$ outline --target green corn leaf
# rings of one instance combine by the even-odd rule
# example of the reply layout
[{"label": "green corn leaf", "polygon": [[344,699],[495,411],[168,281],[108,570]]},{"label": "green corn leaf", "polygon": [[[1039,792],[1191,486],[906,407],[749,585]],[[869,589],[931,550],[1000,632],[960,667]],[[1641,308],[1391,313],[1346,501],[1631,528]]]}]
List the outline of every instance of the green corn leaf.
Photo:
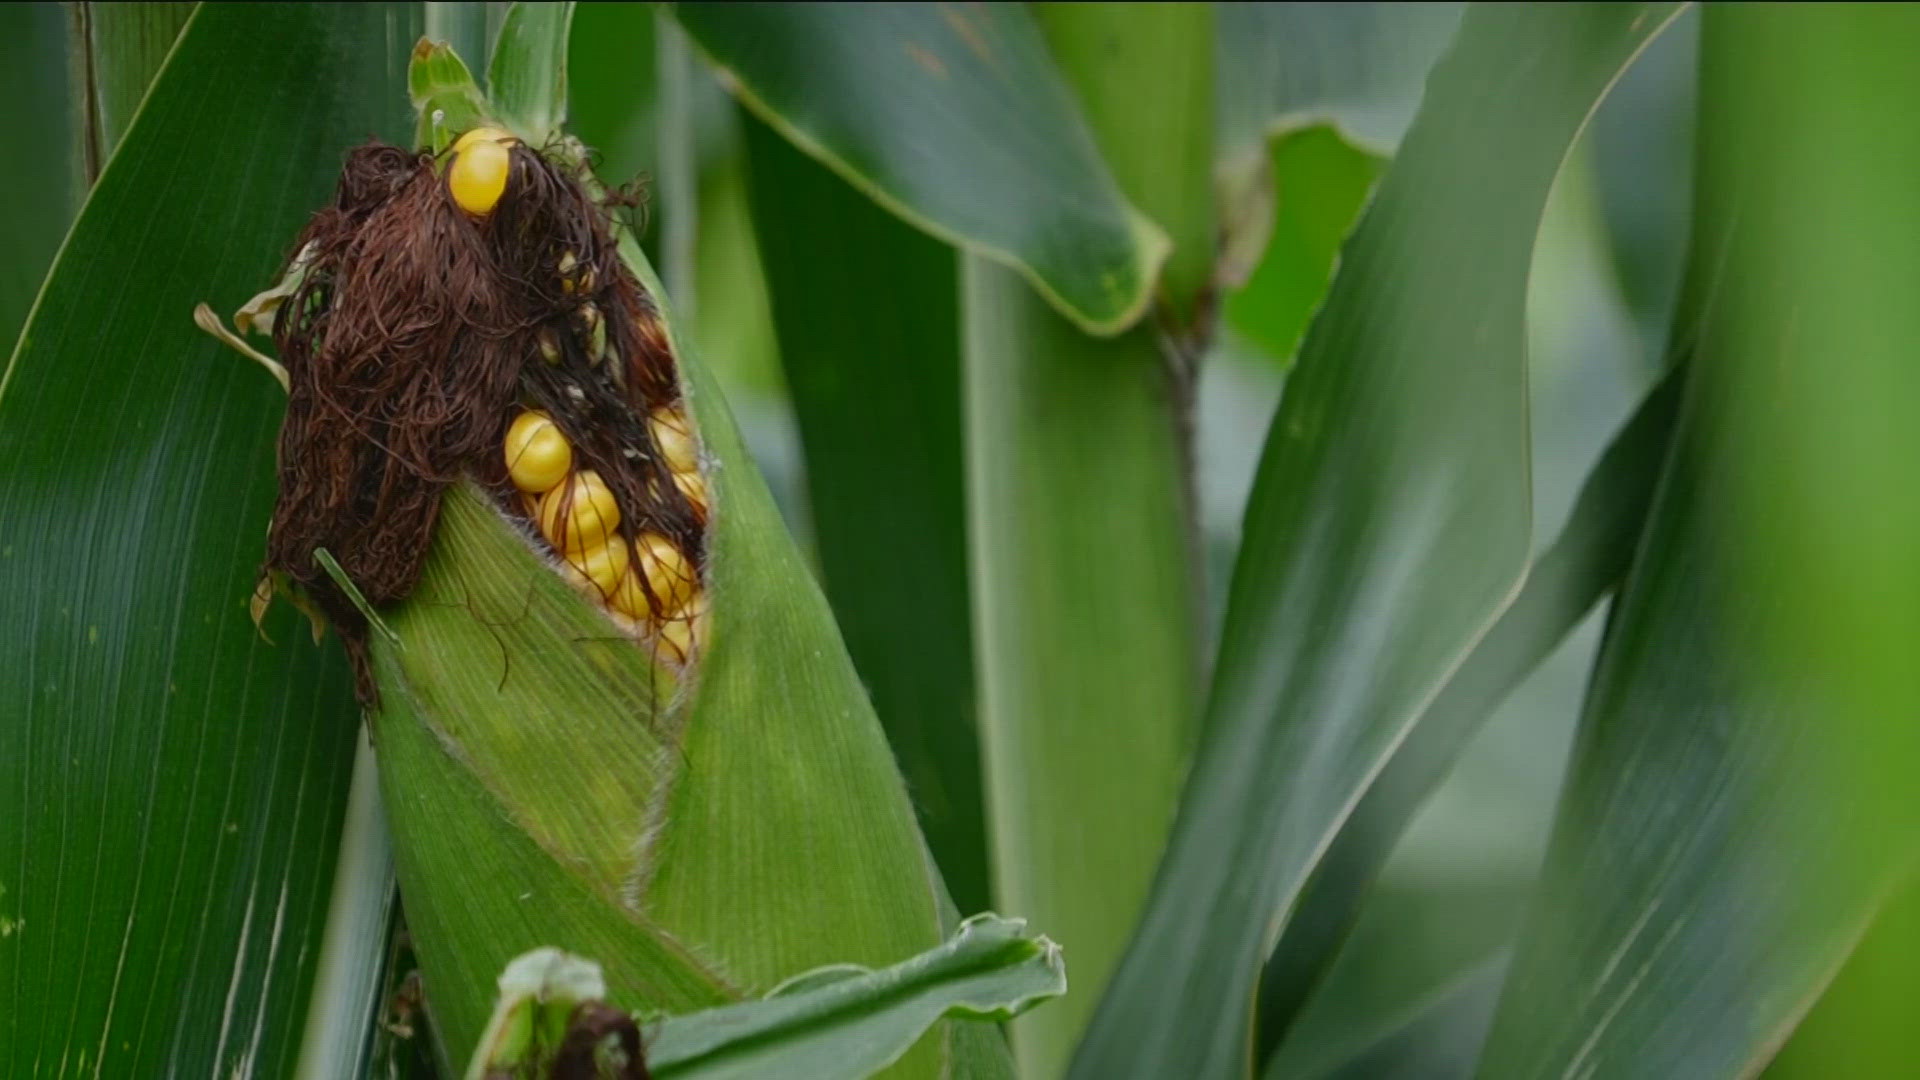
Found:
[{"label": "green corn leaf", "polygon": [[52,4],[0,5],[0,98],[14,104],[13,139],[18,151],[10,168],[9,197],[0,204],[0,250],[8,254],[0,263],[0,347],[10,351],[85,190],[86,180],[80,159],[79,111],[70,104],[67,40],[70,32],[67,12]]},{"label": "green corn leaf", "polygon": [[1505,695],[1549,654],[1625,576],[1666,458],[1684,379],[1678,367],[1643,402],[1594,467],[1559,538],[1534,560],[1520,593],[1421,714],[1405,742],[1367,786],[1349,816],[1318,859],[1262,975],[1259,1057],[1264,1059],[1316,987],[1352,925],[1370,888],[1417,810],[1437,788],[1463,748]]},{"label": "green corn leaf", "polygon": [[1391,157],[1419,107],[1426,75],[1456,32],[1464,5],[1453,3],[1367,3],[1343,4],[1248,3],[1220,5],[1218,155],[1224,188],[1230,193],[1244,190],[1258,173],[1270,138],[1286,131],[1331,123],[1347,141],[1377,156]]},{"label": "green corn leaf", "polygon": [[[1531,248],[1549,188],[1573,139],[1612,79],[1677,9],[1660,5],[1573,5],[1548,8],[1471,8],[1451,52],[1434,71],[1421,112],[1346,249],[1332,291],[1310,330],[1272,430],[1248,508],[1201,750],[1144,922],[1074,1062],[1074,1077],[1239,1076],[1247,1070],[1255,976],[1326,846],[1450,674],[1513,598],[1528,563],[1531,499],[1527,462],[1524,311]],[[1535,76],[1526,95],[1509,90],[1521,70]]]},{"label": "green corn leaf", "polygon": [[490,4],[484,0],[423,0],[424,36],[433,42],[447,44],[456,56],[475,58],[476,62],[483,62],[491,55],[491,42],[488,28]]},{"label": "green corn leaf", "polygon": [[990,906],[985,816],[975,715],[962,466],[957,261],[953,251],[888,214],[758,120],[748,119],[746,142],[755,230],[766,271],[779,349],[805,452],[809,502],[825,591],[909,785],[928,842],[962,911]]},{"label": "green corn leaf", "polygon": [[[1042,920],[1076,959],[1076,979],[1089,991],[1103,984],[1132,932],[1171,819],[1198,705],[1191,555],[1183,519],[1182,459],[1159,342],[1140,330],[1109,341],[1089,338],[1051,309],[1017,274],[970,256],[962,267],[969,535],[981,726],[998,906]],[[1062,1066],[1094,996],[1089,992],[1063,1002],[1015,1038],[1026,1070],[1043,1074]]]},{"label": "green corn leaf", "polygon": [[670,8],[695,43],[732,81],[737,95],[767,122],[897,215],[951,243],[1020,271],[1060,312],[1091,333],[1113,334],[1144,314],[1170,242],[1162,229],[1128,204],[1102,159],[1030,16],[1020,5],[694,4]]},{"label": "green corn leaf", "polygon": [[[1066,991],[1066,975],[1060,950],[1044,937],[1028,935],[1023,921],[987,914],[965,920],[941,946],[880,970],[844,964],[814,969],[787,979],[761,999],[670,1017],[626,1034],[643,1045],[647,1071],[658,1079],[714,1080],[805,1076],[814,1080],[859,1080],[891,1065],[939,1018],[1002,1021]],[[606,985],[598,964],[545,947],[515,959],[499,979],[501,994],[468,1076],[545,1076],[582,1016],[575,1009],[604,997]],[[598,1017],[593,1029],[617,1027],[616,1018]]]},{"label": "green corn leaf", "polygon": [[457,134],[493,121],[492,108],[480,91],[463,59],[446,43],[423,39],[416,46],[407,73],[408,96],[417,115],[414,145],[438,153],[451,143]]},{"label": "green corn leaf", "polygon": [[189,319],[197,301],[236,305],[273,271],[285,240],[329,193],[342,148],[372,132],[405,133],[400,61],[368,43],[413,40],[418,10],[407,5],[206,6],[193,16],[77,220],[0,384],[0,572],[9,612],[0,629],[0,797],[10,808],[0,828],[0,1074],[66,1069],[124,1076],[286,1074],[292,1067],[318,953],[356,732],[349,680],[335,649],[314,649],[289,615],[267,625],[278,646],[263,643],[246,615],[272,496],[273,442],[282,393],[270,380],[205,339]]},{"label": "green corn leaf", "polygon": [[[1054,312],[1014,274],[974,255],[962,267],[970,538],[983,739],[998,907],[1039,919],[1074,953],[1082,993],[1013,1027],[1023,1070],[1040,1076],[1060,1073],[1139,916],[1192,742],[1198,707],[1197,556],[1193,548],[1181,417],[1191,391],[1194,337],[1185,324],[1208,284],[1215,240],[1210,172],[1212,9],[1206,6],[1046,5],[1035,16],[1125,193],[1173,229],[1176,248],[1158,292],[1155,324],[1111,339],[1092,339]],[[1125,72],[1164,71],[1166,82],[1142,85]]]},{"label": "green corn leaf", "polygon": [[[666,311],[684,392],[699,437],[712,510],[704,586],[712,612],[696,678],[683,685],[571,591],[475,490],[458,489],[448,498],[424,575],[412,595],[383,614],[396,639],[373,638],[383,700],[376,733],[400,879],[446,1061],[464,1060],[477,1042],[493,1003],[492,977],[512,955],[546,943],[605,959],[610,1000],[646,1014],[695,1008],[762,993],[790,972],[837,962],[881,966],[933,947],[954,921],[883,737],[827,609],[710,379]],[[994,1048],[941,1026],[896,1065],[901,1075],[934,1076],[963,1062],[994,1072]],[[622,234],[621,254],[663,308],[665,293],[631,236]]]},{"label": "green corn leaf", "polygon": [[647,4],[589,4],[575,9],[568,55],[568,128],[594,153],[596,174],[610,187],[630,184],[650,169],[656,158],[656,12]]},{"label": "green corn leaf", "polygon": [[1173,245],[1156,291],[1162,312],[1183,328],[1195,321],[1197,305],[1212,283],[1218,231],[1211,181],[1215,103],[1215,7],[1208,4],[1051,3],[1035,5],[1033,14],[1064,78],[1074,91],[1097,145],[1125,195],[1166,232]]},{"label": "green corn leaf", "polygon": [[[1500,1004],[1481,1074],[1753,1076],[1792,1033],[1881,911],[1912,879],[1920,827],[1911,781],[1920,761],[1911,644],[1920,633],[1920,511],[1908,470],[1920,444],[1911,410],[1920,386],[1910,354],[1920,318],[1908,295],[1920,254],[1906,239],[1920,224],[1920,205],[1901,178],[1920,164],[1920,136],[1899,117],[1913,81],[1907,58],[1920,41],[1920,17],[1907,8],[1863,8],[1841,21],[1804,8],[1709,8],[1702,13],[1698,225],[1682,316],[1700,322],[1699,349],[1672,457],[1594,677],[1540,886]],[[1905,1029],[1887,1043],[1885,1027],[1827,1041],[1823,1075],[1898,1075],[1910,1066]],[[1876,1006],[1911,1016],[1911,997],[1890,997]]]},{"label": "green corn leaf", "polygon": [[1271,181],[1261,188],[1269,204],[1247,212],[1272,221],[1265,235],[1248,238],[1265,244],[1257,264],[1244,273],[1230,261],[1247,256],[1230,242],[1223,273],[1233,280],[1245,279],[1242,287],[1227,296],[1222,306],[1225,324],[1259,347],[1266,357],[1289,364],[1311,317],[1327,292],[1340,247],[1358,221],[1368,195],[1388,162],[1348,143],[1333,127],[1319,126],[1275,138],[1270,155]]},{"label": "green corn leaf", "polygon": [[[1305,287],[1316,300],[1325,286],[1324,244],[1299,245],[1304,238],[1286,226],[1299,220],[1302,208],[1287,205],[1341,174],[1316,169],[1310,146],[1279,156],[1298,134],[1317,126],[1329,126],[1340,142],[1365,159],[1390,159],[1419,106],[1426,76],[1455,33],[1463,5],[1452,3],[1260,3],[1225,4],[1219,6],[1215,170],[1225,235],[1222,275],[1227,282],[1245,281],[1271,245],[1282,267],[1301,260],[1310,264]],[[1350,168],[1341,192],[1324,195],[1334,207],[1362,200],[1375,177]],[[1281,344],[1263,342],[1277,359],[1289,358],[1305,309],[1272,334]],[[1353,216],[1334,214],[1335,244],[1349,230]]]},{"label": "green corn leaf", "polygon": [[569,31],[575,4],[567,3],[512,3],[501,26],[488,68],[488,96],[498,116],[514,131],[538,146],[547,145],[566,117]]},{"label": "green corn leaf", "polygon": [[74,4],[79,30],[84,36],[85,61],[90,75],[89,100],[92,108],[89,155],[96,163],[95,176],[113,152],[138,109],[156,72],[175,44],[179,32],[196,5],[192,3],[115,3]]},{"label": "green corn leaf", "polygon": [[1009,1019],[1067,991],[1066,973],[1061,950],[1045,937],[1027,934],[1024,921],[985,914],[964,920],[944,945],[879,971],[844,965],[812,971],[790,979],[762,1000],[666,1019],[648,1031],[648,1066],[658,1080],[805,1076],[825,1080],[865,1077],[893,1062],[932,1023],[943,1016],[977,1021]]},{"label": "green corn leaf", "polygon": [[1291,1046],[1272,1059],[1260,1075],[1267,1080],[1465,1080],[1474,1075],[1481,1045],[1507,968],[1508,958],[1501,954],[1476,964],[1400,1013],[1383,1017],[1379,1028],[1342,1045],[1318,1048],[1316,1053],[1295,1052]]}]

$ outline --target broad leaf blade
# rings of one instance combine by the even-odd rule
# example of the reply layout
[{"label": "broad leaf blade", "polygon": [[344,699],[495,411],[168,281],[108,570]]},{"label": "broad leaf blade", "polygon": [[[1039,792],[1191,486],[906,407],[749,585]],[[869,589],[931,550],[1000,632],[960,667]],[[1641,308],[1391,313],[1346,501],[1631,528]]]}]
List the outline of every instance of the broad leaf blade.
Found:
[{"label": "broad leaf blade", "polygon": [[1047,939],[1026,934],[1024,921],[983,914],[962,922],[953,937],[937,948],[882,970],[838,967],[801,974],[765,999],[667,1019],[647,1031],[648,1068],[658,1079],[712,1080],[761,1077],[859,1078],[873,1074],[894,1061],[942,1016],[976,1020],[1005,1020],[1066,991],[1066,973],[1060,949]]},{"label": "broad leaf blade", "polygon": [[1109,174],[1028,13],[1018,5],[674,4],[674,16],[708,57],[732,78],[742,100],[801,147],[897,214],[942,239],[1016,268],[1068,317],[1094,333],[1115,333],[1143,314],[1169,243],[1164,233],[1129,205]]},{"label": "broad leaf blade", "polygon": [[26,1073],[59,1061],[111,1075],[279,1073],[290,1068],[313,969],[353,747],[355,711],[337,653],[313,648],[288,618],[268,624],[279,645],[261,642],[246,614],[272,498],[272,450],[281,394],[271,381],[203,337],[189,316],[200,299],[239,303],[282,257],[280,243],[329,192],[342,147],[375,131],[403,131],[398,60],[366,43],[411,40],[413,13],[400,5],[210,7],[196,14],[76,225],[9,369],[0,403],[0,581],[13,613],[0,637],[0,667],[19,676],[0,681],[0,798],[14,808],[0,828],[1,906],[14,932],[0,937],[0,1071]]},{"label": "broad leaf blade", "polygon": [[[1512,598],[1528,559],[1531,496],[1527,471],[1524,315],[1530,252],[1549,188],[1574,137],[1612,79],[1675,9],[1656,5],[1578,5],[1547,8],[1474,8],[1431,80],[1421,113],[1343,255],[1340,276],[1305,342],[1251,495],[1203,744],[1145,922],[1075,1061],[1074,1076],[1238,1075],[1246,1069],[1256,971],[1327,843],[1438,688]],[[1525,95],[1511,92],[1522,71],[1532,80]]]},{"label": "broad leaf blade", "polygon": [[1286,1023],[1307,1000],[1357,916],[1361,904],[1416,811],[1443,780],[1464,746],[1513,687],[1550,654],[1626,573],[1667,455],[1685,370],[1677,369],[1646,398],[1591,472],[1568,523],[1556,541],[1533,562],[1521,592],[1428,705],[1400,748],[1375,776],[1319,859],[1268,961],[1261,983],[1261,1055],[1284,1034]]},{"label": "broad leaf blade", "polygon": [[[1910,646],[1920,632],[1920,577],[1913,562],[1920,512],[1905,466],[1919,450],[1912,412],[1918,386],[1909,346],[1920,327],[1905,285],[1920,273],[1920,254],[1902,239],[1920,225],[1920,206],[1899,178],[1920,163],[1920,137],[1895,117],[1913,79],[1905,59],[1920,41],[1920,19],[1909,9],[1861,9],[1853,19],[1821,18],[1806,8],[1708,8],[1702,15],[1698,231],[1686,315],[1701,321],[1700,348],[1676,449],[1595,677],[1536,907],[1523,934],[1482,1071],[1487,1076],[1558,1074],[1744,1076],[1759,1070],[1825,988],[1878,909],[1911,874],[1915,852],[1916,697]],[[1907,1056],[1865,1040],[1832,1046],[1831,1075],[1873,1075],[1905,1069]]]},{"label": "broad leaf blade", "polygon": [[786,378],[805,451],[809,502],[824,588],[911,790],[923,830],[960,909],[974,912],[990,905],[971,640],[962,464],[957,260],[952,250],[895,219],[759,121],[748,120],[746,142],[754,216]]}]

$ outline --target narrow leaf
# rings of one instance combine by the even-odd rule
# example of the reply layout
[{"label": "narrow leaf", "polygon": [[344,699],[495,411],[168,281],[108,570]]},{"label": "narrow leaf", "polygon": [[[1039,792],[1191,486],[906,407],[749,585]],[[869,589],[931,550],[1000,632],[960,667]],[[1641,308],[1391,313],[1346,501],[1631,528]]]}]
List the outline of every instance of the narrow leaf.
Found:
[{"label": "narrow leaf", "polygon": [[1027,934],[1024,921],[985,914],[964,920],[946,944],[882,970],[839,966],[797,976],[762,1000],[666,1019],[647,1031],[647,1066],[658,1080],[805,1076],[825,1080],[867,1077],[893,1063],[931,1024],[943,1016],[972,1020],[1006,1020],[1067,991],[1066,972],[1060,948],[1044,937]]},{"label": "narrow leaf", "polygon": [[266,645],[246,615],[272,492],[271,460],[281,392],[265,374],[204,338],[190,320],[198,300],[237,306],[272,271],[279,244],[330,191],[342,147],[375,131],[404,132],[399,57],[367,44],[412,39],[418,10],[407,5],[210,6],[196,12],[76,223],[5,376],[0,406],[0,584],[10,612],[0,628],[0,804],[0,972],[0,1074],[66,1068],[109,1075],[281,1075],[291,1070],[317,955],[353,752],[355,711],[337,652],[311,647],[286,612]]},{"label": "narrow leaf", "polygon": [[767,274],[779,349],[805,452],[809,502],[824,588],[909,786],[923,831],[961,910],[989,907],[985,816],[975,715],[962,464],[957,260],[952,250],[892,217],[758,120],[748,119],[746,137],[755,228]]},{"label": "narrow leaf", "polygon": [[[1025,1072],[1056,1076],[1063,1070],[1140,913],[1192,743],[1199,694],[1199,579],[1185,423],[1210,284],[1216,234],[1211,180],[1213,7],[1048,4],[1035,8],[1036,19],[1124,192],[1171,230],[1177,247],[1156,293],[1154,325],[1108,340],[1091,339],[1051,311],[1011,273],[970,255],[963,269],[970,537],[974,560],[975,614],[998,905],[1047,922],[1075,954],[1083,993],[1013,1028],[1014,1047]],[[1164,79],[1139,81],[1140,70],[1159,71]]]},{"label": "narrow leaf", "polygon": [[711,61],[730,76],[741,99],[775,128],[892,211],[937,237],[1018,270],[1066,316],[1092,333],[1116,334],[1143,314],[1170,244],[1162,230],[1128,205],[1099,153],[1030,16],[1020,5],[673,4],[674,16]]},{"label": "narrow leaf", "polygon": [[414,143],[419,148],[437,153],[451,143],[458,134],[492,120],[492,110],[460,55],[445,43],[422,38],[416,45],[407,72],[408,97],[417,115]]},{"label": "narrow leaf", "polygon": [[567,114],[567,50],[574,3],[512,3],[495,41],[488,71],[488,95],[498,116],[514,131],[537,145],[544,145],[557,133]]},{"label": "narrow leaf", "polygon": [[1570,5],[1547,8],[1474,7],[1432,77],[1421,113],[1346,250],[1331,295],[1311,328],[1273,428],[1248,507],[1201,752],[1142,927],[1074,1063],[1074,1076],[1238,1076],[1248,1068],[1251,1004],[1257,971],[1327,844],[1448,677],[1512,599],[1526,566],[1530,529],[1524,311],[1531,248],[1549,188],[1573,139],[1612,79],[1676,10],[1663,5]]},{"label": "narrow leaf", "polygon": [[1174,809],[1198,709],[1192,554],[1184,521],[1183,465],[1166,366],[1157,339],[1140,329],[1113,340],[1091,339],[1053,311],[1016,273],[969,256],[962,267],[969,529],[983,744],[998,906],[1041,920],[1074,955],[1081,992],[1015,1036],[1025,1070],[1043,1075],[1060,1069],[1137,922]]},{"label": "narrow leaf", "polygon": [[1381,1029],[1366,1039],[1309,1058],[1285,1052],[1275,1057],[1261,1074],[1268,1080],[1464,1080],[1473,1074],[1509,960],[1500,954],[1472,967],[1403,1014],[1387,1017]]}]

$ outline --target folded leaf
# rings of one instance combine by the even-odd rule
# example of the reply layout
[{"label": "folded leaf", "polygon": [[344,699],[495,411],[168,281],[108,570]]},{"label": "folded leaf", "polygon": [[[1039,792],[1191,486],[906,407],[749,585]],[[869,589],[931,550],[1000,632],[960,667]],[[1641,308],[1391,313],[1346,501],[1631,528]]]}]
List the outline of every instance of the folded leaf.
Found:
[{"label": "folded leaf", "polygon": [[[1449,55],[1434,69],[1421,112],[1350,241],[1329,297],[1307,334],[1250,495],[1202,744],[1144,922],[1074,1062],[1074,1077],[1237,1076],[1246,1071],[1255,976],[1320,857],[1372,779],[1402,745],[1425,706],[1516,594],[1532,542],[1525,378],[1525,301],[1532,246],[1548,191],[1575,136],[1613,78],[1677,9],[1669,4],[1471,8]],[[1512,91],[1524,72],[1529,92]]]},{"label": "folded leaf", "polygon": [[1162,230],[1129,205],[1110,175],[1028,12],[1021,5],[870,5],[746,3],[671,5],[674,16],[708,58],[728,75],[744,103],[801,147],[891,210],[936,236],[1019,271],[1066,316],[1092,333],[1115,334],[1143,315],[1170,243]]}]

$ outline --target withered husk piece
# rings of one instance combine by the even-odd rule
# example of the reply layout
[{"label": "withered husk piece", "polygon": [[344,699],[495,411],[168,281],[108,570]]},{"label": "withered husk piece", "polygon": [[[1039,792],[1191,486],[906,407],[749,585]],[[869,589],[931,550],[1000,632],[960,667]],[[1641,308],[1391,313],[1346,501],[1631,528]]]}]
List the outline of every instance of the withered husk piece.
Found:
[{"label": "withered husk piece", "polygon": [[[522,407],[546,410],[574,447],[577,467],[598,470],[620,503],[626,539],[650,529],[670,537],[699,567],[704,561],[704,537],[694,509],[679,492],[645,422],[650,411],[679,399],[678,380],[656,306],[618,256],[608,212],[569,171],[524,144],[514,145],[507,191],[489,217],[473,219],[454,203],[432,157],[373,142],[349,153],[332,203],[318,212],[292,247],[306,256],[305,276],[277,312],[272,334],[289,377],[289,402],[278,445],[279,493],[268,539],[266,571],[282,571],[304,588],[343,637],[364,703],[374,703],[365,618],[315,562],[314,550],[325,547],[375,608],[406,597],[421,573],[445,490],[466,475],[491,492],[502,512],[525,521],[524,505],[506,477],[501,445],[507,426]],[[579,311],[589,303],[598,313],[598,330],[583,334]],[[617,363],[597,363],[602,347]]]}]

